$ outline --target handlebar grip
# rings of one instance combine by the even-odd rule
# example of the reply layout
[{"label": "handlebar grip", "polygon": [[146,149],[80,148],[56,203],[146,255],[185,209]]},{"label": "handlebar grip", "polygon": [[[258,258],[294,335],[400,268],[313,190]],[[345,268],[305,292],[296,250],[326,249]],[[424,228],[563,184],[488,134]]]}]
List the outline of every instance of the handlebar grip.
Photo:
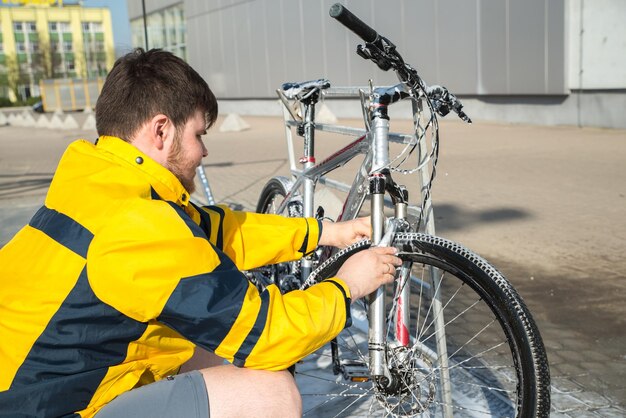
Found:
[{"label": "handlebar grip", "polygon": [[330,8],[329,12],[330,16],[336,19],[345,26],[356,34],[365,41],[371,43],[377,39],[378,35],[376,31],[362,21],[341,4],[336,3]]}]

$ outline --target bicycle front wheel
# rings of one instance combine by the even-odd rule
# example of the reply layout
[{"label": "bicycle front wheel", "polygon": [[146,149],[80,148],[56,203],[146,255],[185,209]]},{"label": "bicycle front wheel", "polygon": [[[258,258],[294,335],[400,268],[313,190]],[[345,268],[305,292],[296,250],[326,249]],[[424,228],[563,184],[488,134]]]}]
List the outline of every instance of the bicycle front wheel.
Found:
[{"label": "bicycle front wheel", "polygon": [[[397,234],[395,244],[410,273],[404,283],[400,280],[386,289],[386,339],[384,349],[389,379],[370,378],[368,361],[367,309],[362,300],[352,304],[353,326],[340,333],[336,345],[323,347],[297,367],[296,378],[303,395],[304,415],[324,417],[342,416],[493,417],[548,417],[550,403],[548,362],[539,332],[524,302],[506,279],[486,261],[458,244],[436,237],[415,233]],[[398,338],[399,321],[406,327],[409,339]],[[405,320],[398,321],[399,312],[403,309],[400,305],[407,306]]]}]

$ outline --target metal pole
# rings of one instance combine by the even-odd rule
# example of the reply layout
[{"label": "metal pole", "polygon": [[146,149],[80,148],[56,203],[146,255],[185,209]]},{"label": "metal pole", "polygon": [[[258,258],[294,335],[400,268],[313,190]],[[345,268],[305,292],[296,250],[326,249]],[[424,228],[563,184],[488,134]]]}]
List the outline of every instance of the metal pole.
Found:
[{"label": "metal pole", "polygon": [[584,21],[584,0],[580,0],[579,33],[579,61],[578,82],[577,105],[577,124],[580,129],[583,125],[582,120],[582,112],[581,108],[582,102],[583,76],[583,55]]},{"label": "metal pole", "polygon": [[[315,121],[315,101],[305,104],[304,125],[304,155],[301,161],[303,164],[303,170],[307,170],[315,165],[314,155],[315,147],[315,129],[314,125]],[[303,188],[303,217],[314,217],[314,201],[315,183],[311,178],[305,178]],[[313,261],[308,257],[303,257],[301,264],[301,269],[302,279],[305,281],[313,270]]]},{"label": "metal pole", "polygon": [[[441,400],[444,418],[453,418],[451,383],[449,369],[449,362],[445,331],[445,324],[443,308],[440,292],[442,274],[440,270],[430,266],[428,270],[431,282],[431,292],[432,300],[433,318],[437,351],[437,359],[439,370],[441,385]],[[427,234],[434,235],[435,231],[434,217],[432,203],[429,195],[423,207],[425,231]],[[423,199],[427,191],[427,186],[430,180],[429,165],[425,164],[419,171],[422,187],[421,191]],[[418,161],[421,163],[426,157],[428,153],[425,135],[421,135],[418,139]],[[422,110],[420,105],[413,101],[414,122],[416,126],[420,123],[418,119]]]},{"label": "metal pole", "polygon": [[215,201],[208,181],[203,165],[199,165],[196,169],[202,184],[204,193],[207,200],[208,206],[215,205]]},{"label": "metal pole", "polygon": [[145,0],[142,0],[142,8],[143,16],[144,32],[145,42],[145,46],[146,52],[149,48],[148,40],[147,21],[145,4]]}]

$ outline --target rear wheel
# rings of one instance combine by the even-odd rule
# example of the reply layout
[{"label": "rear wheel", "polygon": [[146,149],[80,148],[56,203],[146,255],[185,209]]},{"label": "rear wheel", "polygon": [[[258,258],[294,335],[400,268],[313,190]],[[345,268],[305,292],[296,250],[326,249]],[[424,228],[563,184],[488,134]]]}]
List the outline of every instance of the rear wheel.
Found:
[{"label": "rear wheel", "polygon": [[[265,213],[278,214],[279,207],[291,190],[292,182],[286,177],[279,176],[269,180],[264,187],[260,195],[257,205],[256,212],[259,213]],[[293,196],[291,201],[287,207],[287,209],[280,214],[293,217],[302,216],[302,202],[299,196]]]},{"label": "rear wheel", "polygon": [[[302,201],[299,196],[292,196],[290,202],[286,205],[285,210],[280,213],[278,211],[280,206],[289,194],[292,182],[285,177],[279,176],[269,180],[264,187],[259,198],[257,205],[257,213],[280,214],[292,217],[299,217],[303,216]],[[249,280],[257,286],[261,291],[267,286],[271,284],[276,284],[283,293],[297,289],[302,285],[299,276],[300,267],[298,262],[288,262],[265,266],[245,272]]]},{"label": "rear wheel", "polygon": [[[455,243],[436,237],[414,233],[398,234],[395,241],[406,268],[410,268],[410,279],[403,285],[409,287],[407,328],[409,337],[407,345],[400,344],[396,338],[397,312],[402,285],[389,286],[386,290],[386,342],[384,348],[390,380],[375,381],[368,376],[368,330],[367,307],[364,301],[355,301],[352,306],[353,325],[340,333],[335,346],[329,344],[304,360],[296,369],[296,378],[303,397],[304,415],[324,417],[345,416],[415,416],[424,417],[443,416],[468,417],[548,417],[550,404],[548,363],[541,338],[528,310],[520,297],[507,280],[483,259]],[[321,273],[320,277],[332,277],[348,254]],[[339,354],[333,358],[333,349]]]}]

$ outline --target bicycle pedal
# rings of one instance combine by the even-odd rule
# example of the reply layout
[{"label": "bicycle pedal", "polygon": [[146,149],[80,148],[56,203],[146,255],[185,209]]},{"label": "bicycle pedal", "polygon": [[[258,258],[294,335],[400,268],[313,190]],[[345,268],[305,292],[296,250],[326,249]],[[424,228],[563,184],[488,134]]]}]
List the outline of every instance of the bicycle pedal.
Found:
[{"label": "bicycle pedal", "polygon": [[342,363],[340,367],[344,379],[354,382],[366,382],[370,380],[369,369],[365,363],[361,362],[353,361]]}]

